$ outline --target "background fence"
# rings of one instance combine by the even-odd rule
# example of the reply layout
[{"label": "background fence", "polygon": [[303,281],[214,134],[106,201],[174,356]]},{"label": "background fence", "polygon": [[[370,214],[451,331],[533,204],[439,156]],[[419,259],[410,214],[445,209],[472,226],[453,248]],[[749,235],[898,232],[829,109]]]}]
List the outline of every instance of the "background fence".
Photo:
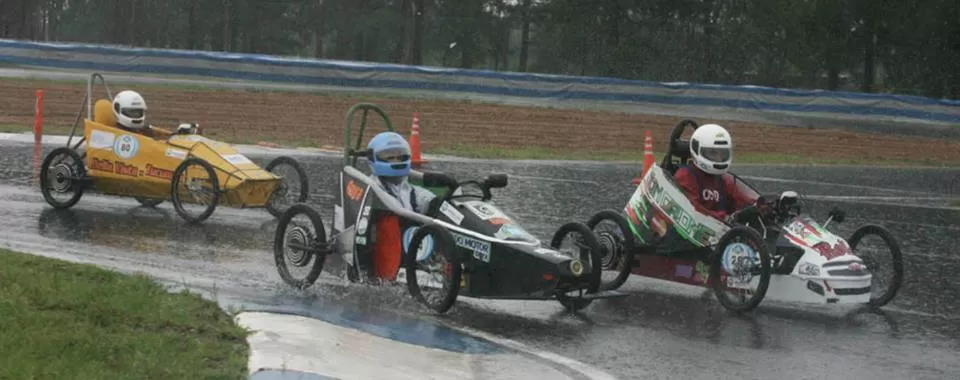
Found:
[{"label": "background fence", "polygon": [[734,86],[687,83],[667,83],[595,77],[582,77],[440,68],[390,64],[308,59],[262,55],[181,50],[149,49],[102,45],[47,43],[0,39],[0,65],[21,68],[36,68],[209,78],[289,84],[301,84],[377,90],[384,89],[452,94],[535,99],[540,101],[609,103],[628,108],[646,109],[669,108],[684,112],[767,113],[838,118],[869,121],[899,121],[960,125],[960,101],[940,100],[916,96],[784,89],[752,86]]}]

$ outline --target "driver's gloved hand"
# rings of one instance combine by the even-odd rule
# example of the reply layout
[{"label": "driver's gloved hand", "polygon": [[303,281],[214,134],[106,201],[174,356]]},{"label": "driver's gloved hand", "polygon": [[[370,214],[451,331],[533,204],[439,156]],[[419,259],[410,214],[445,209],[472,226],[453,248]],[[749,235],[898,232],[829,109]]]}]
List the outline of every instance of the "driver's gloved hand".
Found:
[{"label": "driver's gloved hand", "polygon": [[194,133],[199,126],[197,123],[181,123],[178,127],[176,131],[176,133],[181,134],[189,134]]},{"label": "driver's gloved hand", "polygon": [[734,214],[729,214],[726,216],[725,216],[723,220],[724,222],[725,223],[729,225],[733,225],[735,221],[736,216],[735,212]]}]

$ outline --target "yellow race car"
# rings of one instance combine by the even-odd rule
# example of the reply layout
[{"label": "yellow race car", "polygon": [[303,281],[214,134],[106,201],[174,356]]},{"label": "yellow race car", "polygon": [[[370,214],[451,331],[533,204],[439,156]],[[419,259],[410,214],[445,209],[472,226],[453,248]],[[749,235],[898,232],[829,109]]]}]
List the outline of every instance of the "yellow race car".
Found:
[{"label": "yellow race car", "polygon": [[[43,159],[40,175],[41,191],[46,201],[55,208],[65,209],[76,205],[85,190],[94,190],[103,194],[133,197],[145,206],[152,207],[169,199],[178,213],[186,222],[199,223],[208,218],[218,205],[241,208],[265,208],[275,216],[279,216],[292,204],[306,201],[309,193],[308,182],[304,169],[295,159],[287,156],[277,157],[263,169],[228,144],[201,136],[194,123],[173,132],[154,127],[150,136],[118,128],[111,106],[112,95],[102,75],[94,72],[88,80],[86,99],[87,116],[83,121],[83,138],[71,146],[79,124],[79,114],[66,145],[53,150]],[[92,87],[98,77],[106,90],[108,96],[93,103]],[[83,153],[78,150],[83,145]]]}]

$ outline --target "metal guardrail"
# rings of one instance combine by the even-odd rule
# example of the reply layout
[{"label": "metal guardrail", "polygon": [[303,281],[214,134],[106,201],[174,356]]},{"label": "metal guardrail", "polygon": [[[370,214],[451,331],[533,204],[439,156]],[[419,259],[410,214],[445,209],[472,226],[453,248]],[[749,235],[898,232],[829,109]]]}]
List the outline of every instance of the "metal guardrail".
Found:
[{"label": "metal guardrail", "polygon": [[960,102],[904,95],[785,89],[754,86],[731,86],[688,83],[667,83],[619,79],[455,69],[390,64],[308,59],[262,55],[180,50],[135,48],[105,45],[49,43],[0,39],[0,66],[51,68],[55,69],[184,76],[291,84],[454,93],[483,96],[525,98],[552,101],[560,100],[618,104],[628,107],[683,107],[711,112],[763,112],[816,117],[839,117],[878,121],[921,121],[960,126]]}]

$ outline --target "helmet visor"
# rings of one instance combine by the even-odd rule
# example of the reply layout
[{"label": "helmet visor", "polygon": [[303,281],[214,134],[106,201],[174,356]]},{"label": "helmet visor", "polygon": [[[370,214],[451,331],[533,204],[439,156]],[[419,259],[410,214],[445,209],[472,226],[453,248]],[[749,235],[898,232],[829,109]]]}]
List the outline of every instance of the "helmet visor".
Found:
[{"label": "helmet visor", "polygon": [[382,162],[389,162],[396,163],[408,161],[410,158],[410,154],[408,150],[401,148],[389,148],[376,153],[376,160]]},{"label": "helmet visor", "polygon": [[141,108],[122,108],[121,110],[121,114],[127,117],[129,117],[135,119],[141,118],[145,115],[145,110]]},{"label": "helmet visor", "polygon": [[712,148],[703,147],[700,152],[701,156],[711,161],[716,162],[724,162],[729,160],[731,156],[731,152],[729,148],[723,147],[725,148],[711,147]]}]

